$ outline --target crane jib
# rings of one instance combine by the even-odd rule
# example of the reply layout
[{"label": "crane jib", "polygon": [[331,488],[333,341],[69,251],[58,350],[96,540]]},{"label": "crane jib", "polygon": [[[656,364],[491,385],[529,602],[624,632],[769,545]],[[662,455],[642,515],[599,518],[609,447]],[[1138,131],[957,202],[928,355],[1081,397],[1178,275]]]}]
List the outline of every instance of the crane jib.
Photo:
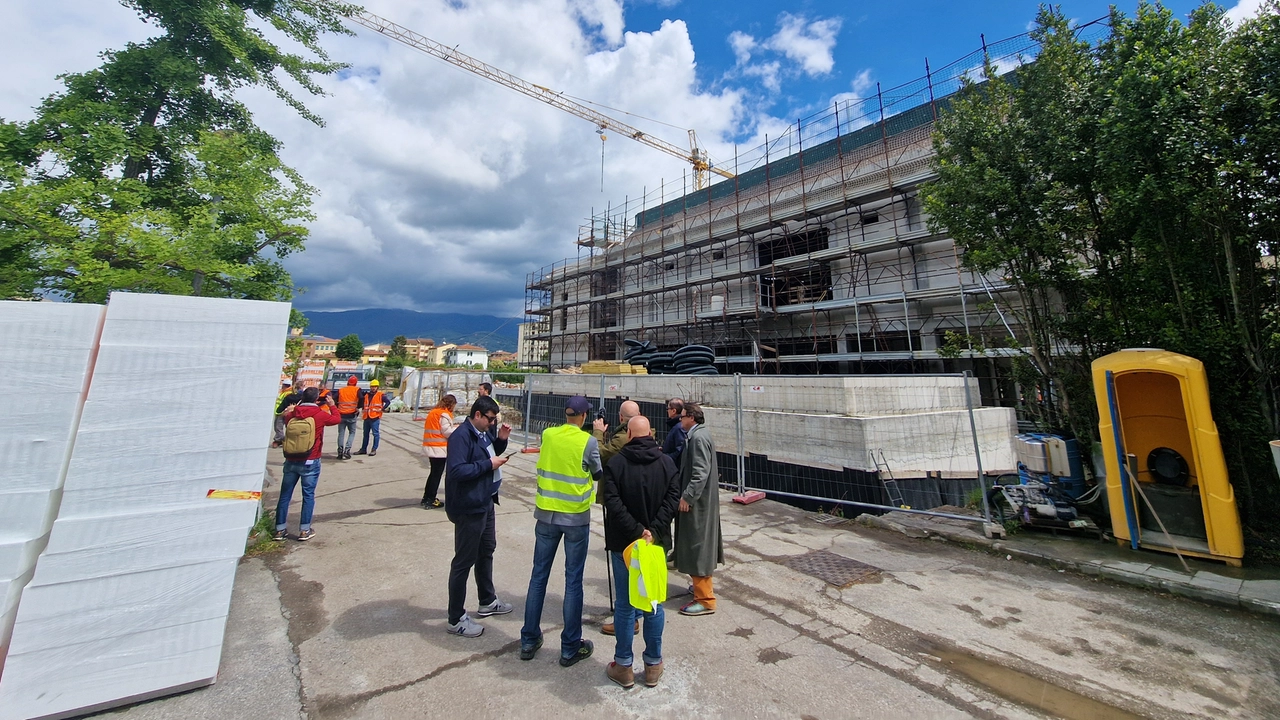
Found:
[{"label": "crane jib", "polygon": [[698,147],[695,133],[690,129],[690,149],[686,150],[676,145],[652,136],[634,127],[567,98],[547,88],[530,82],[457,51],[457,46],[449,47],[370,12],[361,10],[349,16],[351,21],[413,48],[434,56],[449,63],[592,122],[601,130],[613,130],[693,165],[696,188],[705,187],[705,172],[709,170],[724,178],[733,178],[734,174],[711,165],[706,159],[705,152]]}]

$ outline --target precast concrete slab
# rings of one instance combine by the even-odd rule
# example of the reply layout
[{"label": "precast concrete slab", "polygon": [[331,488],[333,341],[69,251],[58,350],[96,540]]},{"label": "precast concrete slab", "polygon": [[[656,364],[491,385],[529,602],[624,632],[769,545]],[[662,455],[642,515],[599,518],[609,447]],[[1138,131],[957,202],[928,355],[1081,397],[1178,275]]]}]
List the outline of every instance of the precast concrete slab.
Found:
[{"label": "precast concrete slab", "polygon": [[[941,411],[961,411],[967,409],[965,378],[961,376],[907,375],[884,376],[868,375],[796,376],[742,375],[741,403],[745,409],[817,414],[876,416]],[[624,397],[661,403],[673,396],[711,406],[734,408],[738,378],[731,376],[644,375],[605,375],[603,381],[607,397]],[[580,393],[589,398],[600,397],[601,375],[541,374],[530,376],[535,393],[572,396]],[[976,379],[969,378],[967,392],[976,406],[981,401]]]},{"label": "precast concrete slab", "polygon": [[[975,454],[972,428],[976,426],[984,472],[1011,472],[1017,466],[1013,438],[1016,433],[1016,418],[1013,408],[975,408],[972,427],[968,411],[943,411],[870,417],[756,410],[742,411],[744,451],[768,456],[771,460],[799,465],[851,469],[874,472],[878,469],[870,456],[871,450],[882,456],[896,478],[921,477],[928,473],[939,473],[947,477],[977,477],[978,463]],[[725,452],[736,452],[736,412],[731,408],[703,407],[717,448]]]}]

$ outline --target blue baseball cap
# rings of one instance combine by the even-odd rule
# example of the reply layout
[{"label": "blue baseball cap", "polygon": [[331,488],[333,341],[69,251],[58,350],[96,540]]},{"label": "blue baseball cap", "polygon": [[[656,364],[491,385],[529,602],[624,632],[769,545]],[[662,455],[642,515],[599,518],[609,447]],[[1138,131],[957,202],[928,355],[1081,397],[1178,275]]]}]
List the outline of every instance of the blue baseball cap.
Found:
[{"label": "blue baseball cap", "polygon": [[568,399],[565,408],[570,414],[577,415],[583,415],[588,414],[591,410],[591,404],[584,396],[578,395]]}]

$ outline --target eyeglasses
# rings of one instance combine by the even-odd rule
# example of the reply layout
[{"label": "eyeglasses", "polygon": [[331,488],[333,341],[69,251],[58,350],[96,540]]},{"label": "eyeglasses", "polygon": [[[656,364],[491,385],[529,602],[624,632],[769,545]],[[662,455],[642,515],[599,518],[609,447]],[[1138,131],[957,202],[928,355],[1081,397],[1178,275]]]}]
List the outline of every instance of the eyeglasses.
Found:
[{"label": "eyeglasses", "polygon": [[494,422],[496,421],[498,416],[496,414],[494,415],[484,415],[483,417],[489,422]]}]

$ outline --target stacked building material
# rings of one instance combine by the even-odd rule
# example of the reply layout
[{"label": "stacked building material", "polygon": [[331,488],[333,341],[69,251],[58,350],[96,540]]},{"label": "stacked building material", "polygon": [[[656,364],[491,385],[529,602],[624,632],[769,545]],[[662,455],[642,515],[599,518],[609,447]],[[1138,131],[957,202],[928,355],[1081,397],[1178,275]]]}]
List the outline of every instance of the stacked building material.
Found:
[{"label": "stacked building material", "polygon": [[715,359],[714,351],[709,347],[701,345],[686,345],[673,353],[673,364],[676,373],[684,375],[719,375],[713,364]]},{"label": "stacked building material", "polygon": [[653,354],[657,352],[657,348],[653,345],[651,341],[640,341],[632,339],[624,339],[624,342],[628,347],[623,359],[634,366],[641,365],[646,365],[651,358]]},{"label": "stacked building material", "polygon": [[[61,372],[43,372],[32,387],[44,412],[61,417],[44,438],[31,431],[18,434],[5,479],[5,487],[37,470],[29,501],[4,497],[0,537],[22,528],[47,528],[48,539],[21,594],[0,682],[0,720],[75,716],[213,683],[218,671],[236,569],[258,510],[289,309],[286,303],[113,292],[99,333],[95,309],[63,320],[61,328],[79,336],[60,339],[68,356],[45,363]],[[0,318],[30,316],[36,303],[0,304]],[[72,393],[84,396],[78,424],[66,407]],[[34,516],[17,522],[5,514],[18,507]],[[0,322],[17,339],[39,336]],[[52,318],[27,317],[25,321],[57,328]],[[41,457],[44,445],[57,442],[53,457]],[[54,304],[53,308],[71,316],[76,306]],[[61,488],[50,483],[56,473],[65,473]],[[40,498],[52,488],[53,502]],[[36,342],[31,351],[52,347]],[[74,442],[66,440],[74,424]]]},{"label": "stacked building material", "polygon": [[674,352],[656,352],[651,355],[646,365],[650,374],[674,374],[676,371],[673,363],[674,357]]}]

